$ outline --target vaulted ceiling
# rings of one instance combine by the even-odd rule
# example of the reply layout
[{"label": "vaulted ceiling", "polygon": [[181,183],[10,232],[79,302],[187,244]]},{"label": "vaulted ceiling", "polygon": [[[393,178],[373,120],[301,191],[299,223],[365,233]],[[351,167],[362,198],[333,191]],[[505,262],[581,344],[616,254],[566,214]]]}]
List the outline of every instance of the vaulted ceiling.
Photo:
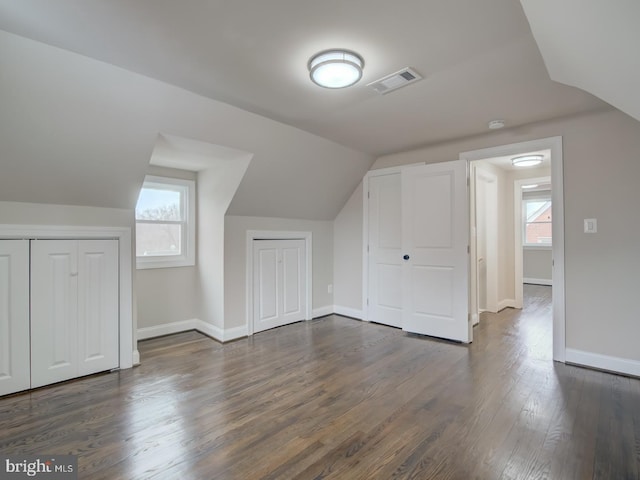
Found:
[{"label": "vaulted ceiling", "polygon": [[[521,6],[518,0],[461,0],[444,2],[435,0],[326,0],[321,2],[306,0],[193,0],[171,1],[145,0],[1,0],[0,5],[0,28],[14,33],[110,63],[308,131],[363,152],[380,155],[440,141],[486,132],[487,121],[500,117],[513,126],[602,107],[602,102],[580,90],[551,81]],[[352,49],[365,57],[364,79],[355,87],[339,91],[320,89],[309,81],[306,61],[320,50],[337,47]],[[409,65],[426,79],[382,97],[365,85]]]},{"label": "vaulted ceiling", "polygon": [[[490,119],[505,119],[507,127],[610,107],[586,91],[552,81],[521,4],[518,0],[397,0],[393,2],[378,0],[181,0],[0,0],[0,31],[0,78],[0,200],[30,201],[131,208],[159,135],[171,135],[243,151],[254,156],[228,212],[236,214],[332,220],[377,156],[486,132]],[[355,50],[365,58],[364,78],[354,87],[341,90],[320,89],[309,80],[306,61],[320,50],[337,47]],[[425,79],[386,95],[379,95],[366,84],[404,67],[412,67]]]}]

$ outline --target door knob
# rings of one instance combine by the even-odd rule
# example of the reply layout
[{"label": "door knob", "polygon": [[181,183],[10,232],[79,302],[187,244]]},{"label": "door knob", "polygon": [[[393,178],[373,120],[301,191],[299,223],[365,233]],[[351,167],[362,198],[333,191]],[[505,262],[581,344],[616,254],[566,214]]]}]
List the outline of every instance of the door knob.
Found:
[{"label": "door knob", "polygon": [[404,260],[406,261],[410,259],[410,256],[407,254],[406,253],[403,257]]}]

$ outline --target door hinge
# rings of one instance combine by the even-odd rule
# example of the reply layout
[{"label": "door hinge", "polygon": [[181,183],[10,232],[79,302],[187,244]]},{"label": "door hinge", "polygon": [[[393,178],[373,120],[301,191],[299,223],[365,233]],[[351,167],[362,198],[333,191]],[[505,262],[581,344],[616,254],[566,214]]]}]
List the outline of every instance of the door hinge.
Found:
[{"label": "door hinge", "polygon": [[367,307],[369,304],[369,300],[367,297],[366,303]]},{"label": "door hinge", "polygon": [[367,194],[367,198],[370,199],[370,191],[368,191]]},{"label": "door hinge", "polygon": [[370,249],[368,244],[367,247],[367,253],[369,253]]},{"label": "door hinge", "polygon": [[467,249],[467,253],[470,254],[470,247],[468,244]]}]

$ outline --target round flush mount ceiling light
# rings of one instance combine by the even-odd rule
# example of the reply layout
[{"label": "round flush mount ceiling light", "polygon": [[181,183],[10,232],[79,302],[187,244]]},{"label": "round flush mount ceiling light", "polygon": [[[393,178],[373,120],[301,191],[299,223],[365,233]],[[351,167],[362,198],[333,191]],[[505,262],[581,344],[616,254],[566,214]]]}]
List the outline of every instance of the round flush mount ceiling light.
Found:
[{"label": "round flush mount ceiling light", "polygon": [[311,80],[319,86],[327,88],[336,89],[348,87],[358,82],[361,78],[365,60],[353,51],[335,49],[323,51],[315,55],[309,60],[308,65]]},{"label": "round flush mount ceiling light", "polygon": [[490,129],[494,130],[496,129],[500,129],[505,127],[505,123],[504,120],[493,120],[488,123],[489,130]]},{"label": "round flush mount ceiling light", "polygon": [[512,165],[515,167],[528,167],[535,166],[541,164],[543,159],[543,155],[525,155],[513,158],[512,159]]},{"label": "round flush mount ceiling light", "polygon": [[536,184],[531,184],[527,185],[522,185],[521,188],[524,189],[531,189],[536,188],[540,185]]}]

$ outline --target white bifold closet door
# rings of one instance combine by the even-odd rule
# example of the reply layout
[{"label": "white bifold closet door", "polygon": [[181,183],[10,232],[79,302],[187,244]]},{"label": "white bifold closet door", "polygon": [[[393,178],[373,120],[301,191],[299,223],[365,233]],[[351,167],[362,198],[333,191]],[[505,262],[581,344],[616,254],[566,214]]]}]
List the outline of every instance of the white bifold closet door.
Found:
[{"label": "white bifold closet door", "polygon": [[306,304],[306,256],[304,240],[253,240],[253,292],[254,302],[253,327],[254,333],[299,321],[305,320]]},{"label": "white bifold closet door", "polygon": [[30,369],[29,352],[30,348],[29,329],[29,240],[0,240],[0,396],[30,388]]},{"label": "white bifold closet door", "polygon": [[118,367],[118,240],[36,240],[31,242],[31,388],[36,387]]}]

